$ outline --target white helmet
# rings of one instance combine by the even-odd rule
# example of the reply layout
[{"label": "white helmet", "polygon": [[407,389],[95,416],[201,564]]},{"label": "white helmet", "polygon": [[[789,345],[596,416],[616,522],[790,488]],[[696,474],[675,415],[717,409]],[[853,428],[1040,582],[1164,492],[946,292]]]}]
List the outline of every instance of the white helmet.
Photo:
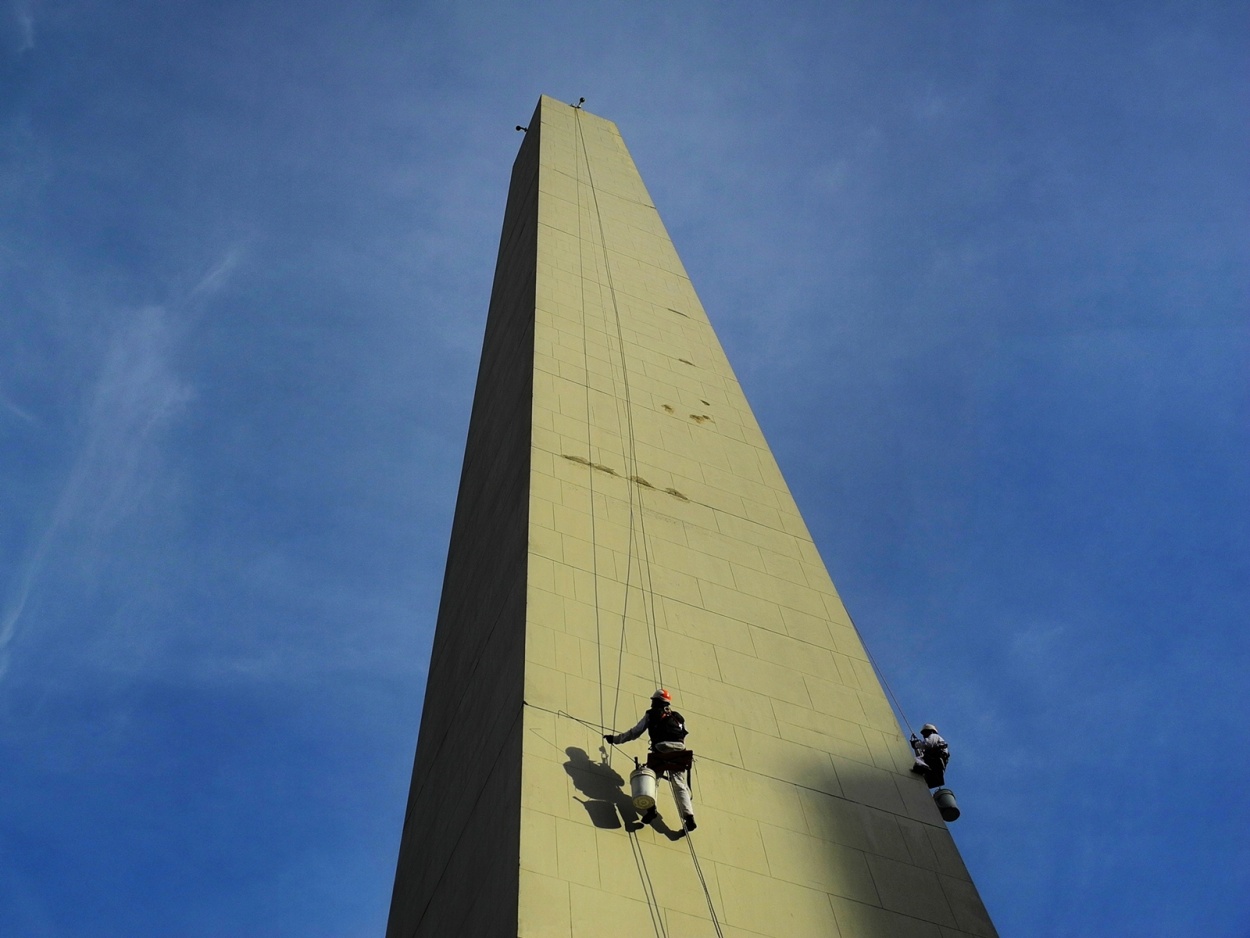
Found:
[{"label": "white helmet", "polygon": [[921,735],[926,737],[931,734],[938,734],[938,729],[934,724],[926,723],[921,729]]}]

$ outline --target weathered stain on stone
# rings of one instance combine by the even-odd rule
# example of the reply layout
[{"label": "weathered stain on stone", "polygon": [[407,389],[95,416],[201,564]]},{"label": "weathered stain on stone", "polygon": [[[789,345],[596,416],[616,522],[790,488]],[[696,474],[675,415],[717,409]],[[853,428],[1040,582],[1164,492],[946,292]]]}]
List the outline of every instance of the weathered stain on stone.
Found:
[{"label": "weathered stain on stone", "polygon": [[576,455],[568,454],[561,454],[563,458],[569,461],[592,468],[599,471],[612,475],[618,474],[615,469],[609,466],[599,463],[594,463],[587,459]]}]

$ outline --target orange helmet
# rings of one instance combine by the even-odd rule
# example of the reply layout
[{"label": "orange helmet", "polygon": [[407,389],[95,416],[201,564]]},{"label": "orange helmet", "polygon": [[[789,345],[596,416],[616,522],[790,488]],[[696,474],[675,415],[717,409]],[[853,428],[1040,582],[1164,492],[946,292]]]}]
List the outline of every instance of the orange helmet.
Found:
[{"label": "orange helmet", "polygon": [[671,703],[672,697],[668,690],[661,688],[657,690],[652,694],[651,699],[653,701],[661,700],[666,703]]}]

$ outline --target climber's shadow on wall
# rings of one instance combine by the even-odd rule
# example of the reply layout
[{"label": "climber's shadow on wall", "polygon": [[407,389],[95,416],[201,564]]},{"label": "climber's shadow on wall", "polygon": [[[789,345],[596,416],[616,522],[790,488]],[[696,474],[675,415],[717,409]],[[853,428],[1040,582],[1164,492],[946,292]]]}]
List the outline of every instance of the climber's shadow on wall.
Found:
[{"label": "climber's shadow on wall", "polygon": [[[577,789],[586,796],[586,800],[574,797],[586,810],[595,827],[607,829],[620,829],[623,820],[625,829],[632,832],[643,828],[640,817],[625,789],[626,780],[608,764],[592,761],[584,749],[569,746],[565,751],[570,760],[563,765]],[[672,831],[660,818],[651,823],[654,829],[672,841],[686,836],[684,830]]]},{"label": "climber's shadow on wall", "polygon": [[576,788],[586,796],[586,800],[574,798],[584,806],[593,824],[598,828],[611,829],[620,828],[623,820],[626,830],[636,830],[641,827],[638,813],[624,789],[625,780],[609,765],[592,761],[584,749],[569,746],[565,751],[570,760],[563,765]]}]

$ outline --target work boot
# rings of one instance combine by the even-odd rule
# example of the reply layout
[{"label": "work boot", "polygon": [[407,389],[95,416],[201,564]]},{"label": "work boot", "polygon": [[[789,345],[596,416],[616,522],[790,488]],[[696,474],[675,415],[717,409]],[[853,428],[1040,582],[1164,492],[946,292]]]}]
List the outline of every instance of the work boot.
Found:
[{"label": "work boot", "polygon": [[929,773],[929,768],[927,764],[924,760],[917,758],[910,771],[916,774],[923,775]]},{"label": "work boot", "polygon": [[689,814],[684,816],[683,820],[685,829],[688,831],[692,831],[696,829],[697,825],[693,814]]},{"label": "work boot", "polygon": [[649,824],[657,818],[657,808],[653,806],[646,810],[639,820],[644,824]]}]

